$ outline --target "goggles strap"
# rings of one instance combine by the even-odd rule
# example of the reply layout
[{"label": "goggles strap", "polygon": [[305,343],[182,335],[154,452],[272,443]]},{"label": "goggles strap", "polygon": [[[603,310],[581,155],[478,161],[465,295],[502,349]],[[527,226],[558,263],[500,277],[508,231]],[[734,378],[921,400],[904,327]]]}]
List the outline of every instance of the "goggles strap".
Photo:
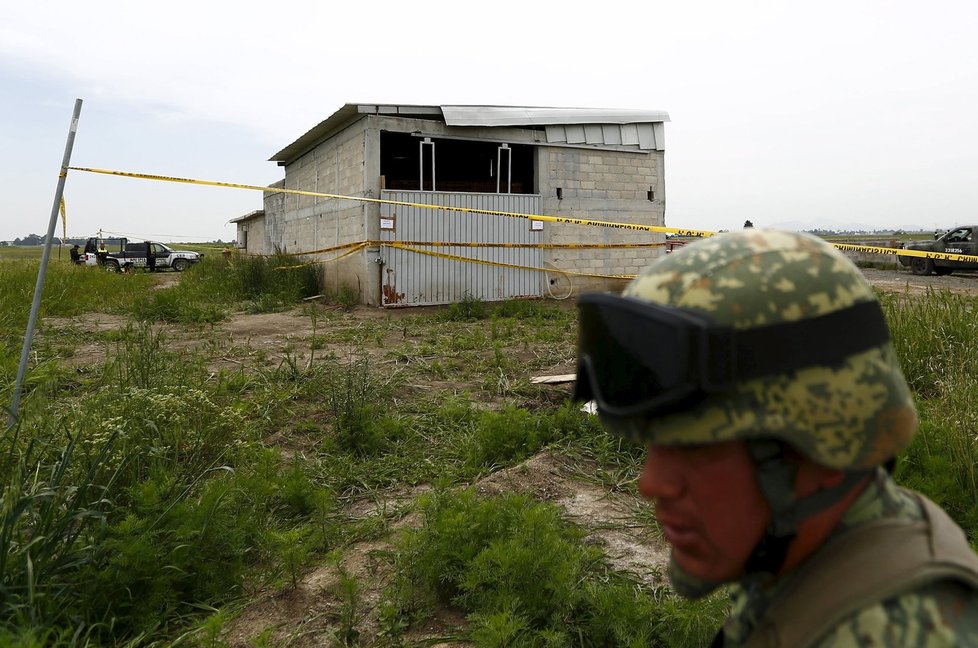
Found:
[{"label": "goggles strap", "polygon": [[734,365],[739,379],[758,377],[777,374],[812,366],[840,366],[851,355],[886,343],[890,338],[882,310],[876,301],[867,301],[818,317],[735,331]]}]

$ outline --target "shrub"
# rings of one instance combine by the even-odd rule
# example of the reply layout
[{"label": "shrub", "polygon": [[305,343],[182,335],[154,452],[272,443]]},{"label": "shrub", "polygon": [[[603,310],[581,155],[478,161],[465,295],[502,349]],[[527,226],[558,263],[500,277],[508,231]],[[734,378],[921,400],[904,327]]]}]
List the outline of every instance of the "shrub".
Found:
[{"label": "shrub", "polygon": [[472,638],[479,646],[560,646],[583,645],[645,646],[665,643],[672,646],[705,645],[720,623],[725,605],[720,596],[710,598],[708,603],[689,604],[667,593],[655,598],[626,577],[604,566],[601,551],[585,543],[582,531],[562,521],[556,506],[534,502],[520,494],[481,499],[470,490],[435,492],[422,502],[423,524],[419,530],[405,532],[397,546],[394,583],[385,595],[383,624],[388,628],[403,628],[413,619],[423,618],[434,601],[461,606],[472,624]]},{"label": "shrub", "polygon": [[445,321],[469,321],[485,319],[490,316],[490,310],[485,302],[475,297],[467,292],[461,301],[450,304],[445,310],[441,312],[440,317]]},{"label": "shrub", "polygon": [[472,444],[470,448],[469,464],[476,467],[489,466],[521,460],[529,456],[539,447],[538,420],[527,411],[510,406],[499,412],[487,411],[478,413],[474,427]]},{"label": "shrub", "polygon": [[242,256],[232,266],[242,298],[255,300],[263,296],[272,297],[283,303],[293,303],[304,297],[314,296],[321,293],[321,274],[319,264],[312,264],[303,258],[284,254],[277,254],[270,257],[256,256]]}]

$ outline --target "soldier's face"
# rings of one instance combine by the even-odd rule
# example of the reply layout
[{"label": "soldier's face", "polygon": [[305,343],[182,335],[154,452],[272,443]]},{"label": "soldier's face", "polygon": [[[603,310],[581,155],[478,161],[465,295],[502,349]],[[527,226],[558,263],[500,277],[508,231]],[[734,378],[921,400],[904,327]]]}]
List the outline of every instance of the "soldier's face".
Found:
[{"label": "soldier's face", "polygon": [[689,574],[707,580],[719,581],[735,579],[743,572],[745,563],[762,536],[770,518],[770,510],[756,482],[753,463],[742,440],[693,447],[674,447],[650,446],[639,484],[641,494],[655,503],[657,517],[665,538],[672,548],[674,560]]}]

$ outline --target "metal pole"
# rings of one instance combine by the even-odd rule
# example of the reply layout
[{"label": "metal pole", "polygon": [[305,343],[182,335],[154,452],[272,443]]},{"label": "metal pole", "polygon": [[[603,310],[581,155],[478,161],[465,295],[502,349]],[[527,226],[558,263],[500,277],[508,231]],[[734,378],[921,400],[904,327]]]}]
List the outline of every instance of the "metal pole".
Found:
[{"label": "metal pole", "polygon": [[12,403],[10,407],[8,423],[11,427],[16,423],[17,419],[23,380],[27,367],[33,334],[38,313],[51,250],[52,241],[65,185],[67,170],[69,164],[82,104],[82,99],[76,99],[73,112],[49,223],[33,298],[33,300],[15,384]]}]

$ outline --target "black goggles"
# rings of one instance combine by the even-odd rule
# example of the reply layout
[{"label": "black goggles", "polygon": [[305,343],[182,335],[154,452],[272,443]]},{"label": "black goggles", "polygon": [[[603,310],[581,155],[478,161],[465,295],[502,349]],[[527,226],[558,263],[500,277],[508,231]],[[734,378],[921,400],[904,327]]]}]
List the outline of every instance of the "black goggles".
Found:
[{"label": "black goggles", "polygon": [[852,354],[886,343],[890,336],[878,302],[866,301],[823,316],[742,330],[715,323],[706,312],[671,307],[607,293],[588,293],[579,297],[579,356],[574,400],[595,401],[602,415],[622,418],[643,415],[663,415],[690,407],[710,395],[730,391],[737,382],[817,366],[838,367]]}]

